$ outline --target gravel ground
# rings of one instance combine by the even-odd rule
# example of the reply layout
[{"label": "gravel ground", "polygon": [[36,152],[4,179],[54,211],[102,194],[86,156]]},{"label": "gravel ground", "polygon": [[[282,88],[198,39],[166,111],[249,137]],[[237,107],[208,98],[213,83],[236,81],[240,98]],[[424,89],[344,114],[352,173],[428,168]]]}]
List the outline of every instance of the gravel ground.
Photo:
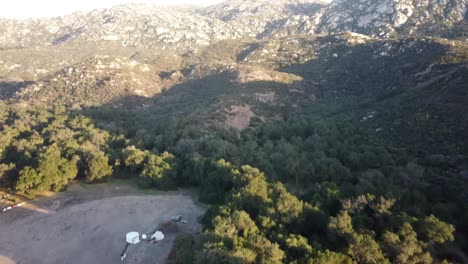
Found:
[{"label": "gravel ground", "polygon": [[[25,208],[16,209],[0,215],[0,264],[8,263],[56,263],[64,264],[103,263],[164,263],[168,255],[177,232],[188,232],[195,233],[200,232],[201,227],[197,220],[204,212],[203,206],[196,204],[188,194],[183,192],[173,192],[153,194],[144,194],[129,186],[118,186],[109,184],[83,188],[78,185],[73,186],[70,190],[51,198],[44,198],[32,203],[28,203]],[[120,254],[125,244],[125,234],[130,231],[136,231],[142,233],[147,233],[155,229],[161,222],[169,220],[171,216],[181,214],[189,223],[177,223],[177,230],[165,234],[166,238],[161,242],[154,244],[144,242],[130,247],[127,253],[127,259],[120,261]]]}]

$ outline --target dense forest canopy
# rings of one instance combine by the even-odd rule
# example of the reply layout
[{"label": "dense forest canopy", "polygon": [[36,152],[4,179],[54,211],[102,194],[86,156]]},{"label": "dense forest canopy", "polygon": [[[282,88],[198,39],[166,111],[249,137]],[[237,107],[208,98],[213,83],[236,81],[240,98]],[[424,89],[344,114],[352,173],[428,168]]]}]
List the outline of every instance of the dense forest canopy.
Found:
[{"label": "dense forest canopy", "polygon": [[184,186],[197,186],[200,190],[200,200],[214,205],[204,218],[206,230],[201,241],[191,254],[192,261],[200,263],[432,263],[454,255],[453,250],[465,246],[468,217],[465,188],[466,180],[449,169],[465,165],[466,160],[460,155],[447,156],[440,154],[420,156],[415,149],[389,145],[366,133],[358,123],[309,118],[305,115],[291,117],[284,122],[267,124],[238,133],[226,130],[206,132],[192,128],[182,131],[167,129],[161,136],[181,135],[172,143],[147,150],[146,134],[140,133],[124,135],[112,134],[95,126],[93,120],[81,113],[60,108],[28,108],[1,103],[1,184],[17,192],[32,194],[42,191],[64,191],[70,180],[79,179],[88,182],[101,182],[113,177],[137,177],[141,186],[168,189]]}]

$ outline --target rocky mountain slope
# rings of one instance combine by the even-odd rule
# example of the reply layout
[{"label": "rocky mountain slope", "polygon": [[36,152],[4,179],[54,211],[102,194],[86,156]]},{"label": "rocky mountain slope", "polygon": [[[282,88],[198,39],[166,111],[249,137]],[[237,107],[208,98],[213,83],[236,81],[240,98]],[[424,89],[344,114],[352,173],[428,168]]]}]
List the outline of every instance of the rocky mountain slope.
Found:
[{"label": "rocky mountain slope", "polygon": [[440,33],[451,28],[457,23],[464,19],[468,2],[465,0],[453,0],[449,1],[393,0],[378,1],[358,0],[339,0],[333,2],[324,12],[322,20],[319,25],[319,29],[333,32],[347,30],[367,34],[371,34],[379,36],[391,36],[401,32],[408,34],[420,33],[427,34],[433,34]]},{"label": "rocky mountain slope", "polygon": [[286,20],[291,17],[303,16],[307,16],[320,10],[326,6],[324,3],[319,0],[289,0],[267,1],[268,0],[252,1],[235,0],[231,1],[227,1],[220,4],[209,7],[201,11],[201,13],[213,19],[223,21],[234,28],[243,28],[248,27],[244,30],[250,37],[255,37],[266,30],[271,30],[272,25],[280,21]]},{"label": "rocky mountain slope", "polygon": [[4,47],[36,47],[34,46],[72,44],[105,42],[114,43],[124,46],[156,47],[164,49],[174,49],[183,50],[190,47],[205,46],[215,41],[227,38],[234,38],[240,33],[224,23],[200,15],[191,8],[183,8],[130,4],[84,13],[75,13],[69,16],[21,21],[4,20],[0,29],[1,34],[0,45]]},{"label": "rocky mountain slope", "polygon": [[106,103],[123,96],[131,96],[150,97],[162,91],[163,83],[159,76],[154,75],[154,67],[147,64],[142,64],[135,61],[131,61],[126,58],[112,58],[105,56],[97,56],[77,64],[69,66],[28,86],[17,93],[15,96],[28,102],[28,105],[35,105],[52,104],[84,106]]},{"label": "rocky mountain slope", "polygon": [[[367,104],[373,105],[404,93],[434,89],[444,79],[459,75],[466,70],[467,50],[466,41],[458,35],[459,40],[434,38],[427,35],[451,32],[465,22],[467,0],[426,1],[420,0],[387,0],[378,2],[359,0],[336,0],[329,4],[311,0],[254,1],[232,0],[206,8],[153,6],[134,4],[59,17],[20,21],[4,20],[0,21],[0,56],[0,86],[2,99],[29,105],[64,105],[82,108],[105,105],[132,107],[140,111],[143,106],[151,114],[162,112],[190,119],[194,122],[242,130],[255,124],[284,119],[291,113],[307,111],[320,105],[337,112]],[[448,89],[460,89],[456,81]],[[447,93],[440,100],[452,100]],[[452,107],[463,108],[458,102]],[[366,114],[357,110],[357,116]]]},{"label": "rocky mountain slope", "polygon": [[194,50],[201,46],[206,46],[225,39],[238,39],[247,37],[264,38],[302,34],[309,35],[320,33],[350,31],[380,37],[390,37],[400,34],[465,36],[463,30],[466,22],[467,0],[387,0],[383,1],[355,0],[336,0],[328,4],[313,0],[289,0],[273,1],[233,0],[205,8],[183,7],[169,7],[134,4],[118,6],[112,8],[71,14],[63,17],[38,19],[21,21],[0,19],[0,48],[23,48],[40,46],[107,42],[127,46],[146,47],[181,51]]},{"label": "rocky mountain slope", "polygon": [[255,1],[231,1],[203,9],[191,7],[171,7],[136,4],[122,5],[107,9],[96,10],[91,12],[81,12],[63,17],[38,19],[22,21],[8,20],[0,20],[0,47],[11,48],[70,44],[106,42],[115,43],[125,46],[134,46],[167,49],[174,49],[180,51],[193,50],[201,46],[206,46],[224,39],[235,39],[247,37],[255,37],[263,31],[270,22],[300,13],[309,13],[325,5],[309,1],[286,0],[282,1]]}]

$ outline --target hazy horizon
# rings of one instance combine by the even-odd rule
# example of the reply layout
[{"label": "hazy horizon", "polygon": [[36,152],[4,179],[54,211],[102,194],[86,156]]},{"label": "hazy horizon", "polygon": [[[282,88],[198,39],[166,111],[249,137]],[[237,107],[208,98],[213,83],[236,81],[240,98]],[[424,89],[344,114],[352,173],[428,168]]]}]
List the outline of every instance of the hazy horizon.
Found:
[{"label": "hazy horizon", "polygon": [[174,5],[185,4],[203,6],[207,6],[225,1],[223,0],[200,0],[196,1],[184,0],[141,0],[137,1],[133,0],[85,0],[69,2],[70,1],[52,0],[42,0],[38,1],[32,0],[16,0],[3,3],[0,9],[0,17],[7,18],[20,19],[61,16],[79,11],[87,11],[95,9],[111,7],[117,5],[131,3],[140,3],[164,5]]},{"label": "hazy horizon", "polygon": [[[88,11],[101,8],[107,8],[118,5],[132,3],[141,3],[161,5],[182,5],[207,6],[227,1],[225,0],[199,0],[195,1],[185,0],[84,0],[71,2],[58,0],[17,0],[3,3],[0,9],[0,18],[21,19],[61,16],[80,11]],[[330,2],[333,0],[321,0],[324,2]]]}]

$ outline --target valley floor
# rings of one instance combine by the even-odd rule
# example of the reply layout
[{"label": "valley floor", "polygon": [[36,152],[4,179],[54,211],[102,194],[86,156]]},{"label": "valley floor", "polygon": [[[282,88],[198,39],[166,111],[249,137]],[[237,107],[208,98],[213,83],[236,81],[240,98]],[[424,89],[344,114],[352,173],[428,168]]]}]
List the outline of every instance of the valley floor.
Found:
[{"label": "valley floor", "polygon": [[125,244],[125,233],[132,231],[147,233],[153,231],[160,223],[169,220],[171,216],[180,215],[189,222],[185,224],[177,223],[177,229],[166,233],[166,239],[156,244],[143,242],[128,249],[126,258],[122,263],[165,263],[167,257],[177,233],[184,232],[196,233],[201,231],[201,226],[197,220],[203,213],[204,209],[193,201],[191,196],[182,191],[157,193],[145,193],[131,186],[112,183],[110,184],[88,185],[84,186],[76,184],[72,185],[69,190],[51,197],[44,197],[19,208],[0,214],[0,263],[104,263],[120,263],[120,254]]}]

